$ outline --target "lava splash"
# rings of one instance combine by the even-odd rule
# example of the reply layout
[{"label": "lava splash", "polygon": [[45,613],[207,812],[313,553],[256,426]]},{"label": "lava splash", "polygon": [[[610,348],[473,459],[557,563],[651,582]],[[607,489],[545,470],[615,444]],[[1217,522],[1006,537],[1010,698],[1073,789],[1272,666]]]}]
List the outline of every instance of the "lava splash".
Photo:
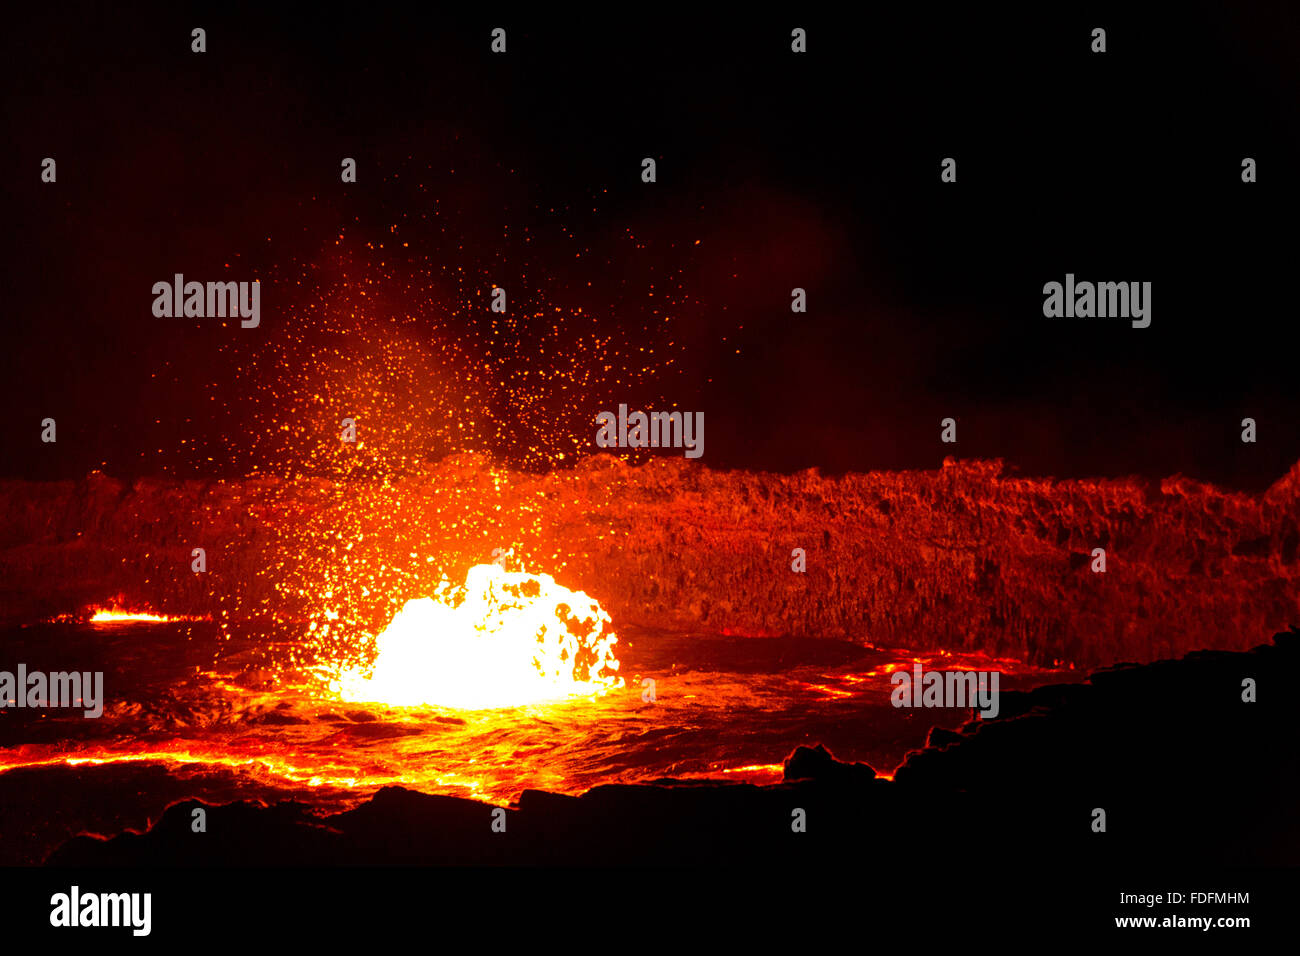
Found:
[{"label": "lava splash", "polygon": [[594,696],[622,687],[611,618],[591,596],[559,585],[550,575],[508,571],[495,563],[472,566],[462,587],[454,587],[444,578],[433,596],[408,601],[377,639],[377,655],[371,668],[347,668],[330,681],[330,690],[344,700],[402,706],[437,706],[466,709],[511,707],[574,696]]}]

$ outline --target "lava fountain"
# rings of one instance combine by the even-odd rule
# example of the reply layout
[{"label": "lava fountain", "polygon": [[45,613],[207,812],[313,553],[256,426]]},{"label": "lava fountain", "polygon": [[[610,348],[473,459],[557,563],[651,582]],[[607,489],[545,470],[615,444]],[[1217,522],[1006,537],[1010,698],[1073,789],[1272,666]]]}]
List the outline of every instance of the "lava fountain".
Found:
[{"label": "lava fountain", "polygon": [[372,702],[398,706],[438,706],[467,709],[511,707],[574,696],[595,696],[623,686],[614,649],[618,637],[608,627],[613,621],[594,598],[560,585],[549,575],[511,572],[496,564],[481,564],[470,568],[464,586],[454,587],[444,578],[433,596],[408,601],[377,639],[377,656],[369,668],[347,668],[331,681],[331,690],[349,702]]}]

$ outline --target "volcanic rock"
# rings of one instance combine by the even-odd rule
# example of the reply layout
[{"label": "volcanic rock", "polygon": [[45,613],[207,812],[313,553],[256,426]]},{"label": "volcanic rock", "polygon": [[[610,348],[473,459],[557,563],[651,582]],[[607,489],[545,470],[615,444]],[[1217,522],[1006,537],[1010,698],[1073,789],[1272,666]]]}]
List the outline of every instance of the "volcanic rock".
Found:
[{"label": "volcanic rock", "polygon": [[[325,592],[346,619],[380,629],[407,598],[428,596],[442,575],[460,582],[471,565],[491,561],[495,548],[514,549],[526,566],[595,596],[620,624],[743,635],[838,638],[891,647],[982,651],[1048,665],[1058,661],[1085,667],[1174,656],[1196,648],[1245,649],[1252,635],[1277,631],[1300,619],[1300,465],[1263,493],[1232,492],[1185,478],[1060,480],[1009,476],[1000,462],[947,461],[940,471],[823,475],[715,471],[680,458],[660,458],[634,468],[606,455],[588,458],[572,470],[535,475],[498,468],[481,456],[458,455],[417,474],[371,481],[258,478],[218,482],[141,480],[129,486],[99,473],[77,482],[0,482],[0,623],[22,623],[113,601],[171,614],[206,615],[231,623],[260,616],[306,619],[321,612]],[[206,549],[208,573],[192,573],[191,550]],[[1107,549],[1106,572],[1093,572],[1090,556],[1097,546]],[[795,548],[806,552],[807,572],[790,570]]]}]

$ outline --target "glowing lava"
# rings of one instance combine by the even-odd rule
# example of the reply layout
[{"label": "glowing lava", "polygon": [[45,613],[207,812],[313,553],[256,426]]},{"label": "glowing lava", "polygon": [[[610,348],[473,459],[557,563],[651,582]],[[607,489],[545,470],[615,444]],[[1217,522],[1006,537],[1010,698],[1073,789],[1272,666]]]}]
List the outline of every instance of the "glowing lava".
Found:
[{"label": "glowing lava", "polygon": [[623,686],[613,646],[617,641],[610,616],[589,595],[560,586],[550,575],[510,572],[493,563],[471,567],[463,587],[454,588],[444,580],[433,597],[409,601],[377,639],[377,656],[371,669],[346,669],[330,685],[344,700],[404,706],[430,705],[469,709],[509,707],[579,695],[592,696]]},{"label": "glowing lava", "polygon": [[166,623],[188,620],[193,620],[197,618],[161,615],[143,611],[132,611],[113,608],[97,608],[89,618],[91,623],[125,622],[143,622]]}]

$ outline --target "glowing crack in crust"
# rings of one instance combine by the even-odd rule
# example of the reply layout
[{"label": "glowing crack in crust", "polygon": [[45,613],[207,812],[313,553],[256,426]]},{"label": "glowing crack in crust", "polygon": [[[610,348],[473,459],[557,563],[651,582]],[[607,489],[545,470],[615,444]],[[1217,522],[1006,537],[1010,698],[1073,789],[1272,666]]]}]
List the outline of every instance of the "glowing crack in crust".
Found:
[{"label": "glowing crack in crust", "polygon": [[550,575],[511,572],[493,563],[471,567],[464,586],[454,587],[444,579],[433,596],[408,601],[377,639],[377,655],[371,668],[346,668],[330,685],[343,700],[403,706],[429,705],[467,709],[510,707],[580,695],[595,696],[623,686],[614,649],[617,640],[610,617],[591,596],[559,585]]}]

